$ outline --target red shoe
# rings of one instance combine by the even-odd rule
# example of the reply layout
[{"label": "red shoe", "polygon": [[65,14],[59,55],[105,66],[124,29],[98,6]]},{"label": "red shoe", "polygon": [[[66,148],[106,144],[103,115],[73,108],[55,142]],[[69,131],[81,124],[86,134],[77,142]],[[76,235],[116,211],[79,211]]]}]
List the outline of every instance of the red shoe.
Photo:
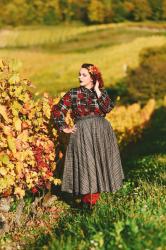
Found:
[{"label": "red shoe", "polygon": [[100,193],[95,193],[91,194],[87,194],[83,195],[83,198],[82,196],[81,201],[85,203],[90,203],[88,204],[92,205],[96,204],[97,201],[100,197]]}]

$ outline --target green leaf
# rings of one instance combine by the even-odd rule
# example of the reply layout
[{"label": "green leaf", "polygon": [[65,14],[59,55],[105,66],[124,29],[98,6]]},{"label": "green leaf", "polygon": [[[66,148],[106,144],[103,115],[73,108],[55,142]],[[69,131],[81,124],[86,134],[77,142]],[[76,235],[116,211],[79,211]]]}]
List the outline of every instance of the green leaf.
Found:
[{"label": "green leaf", "polygon": [[2,163],[7,165],[8,163],[9,165],[10,160],[9,162],[9,158],[7,154],[4,154],[0,156],[0,160]]}]

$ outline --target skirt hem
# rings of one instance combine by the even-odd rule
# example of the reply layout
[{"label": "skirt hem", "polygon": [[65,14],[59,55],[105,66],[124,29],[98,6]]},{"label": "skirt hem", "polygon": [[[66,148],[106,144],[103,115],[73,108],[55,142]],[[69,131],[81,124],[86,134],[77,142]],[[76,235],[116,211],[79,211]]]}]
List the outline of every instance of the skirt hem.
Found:
[{"label": "skirt hem", "polygon": [[[107,190],[103,189],[97,190],[92,191],[91,193],[99,193],[105,192],[110,193],[114,193],[121,189],[123,187],[123,183],[122,182],[121,186],[120,186],[117,188],[113,190]],[[88,194],[91,192],[83,192],[85,193],[79,192],[75,192],[72,190],[61,190],[61,192],[65,192],[70,193],[77,195],[83,195]]]}]

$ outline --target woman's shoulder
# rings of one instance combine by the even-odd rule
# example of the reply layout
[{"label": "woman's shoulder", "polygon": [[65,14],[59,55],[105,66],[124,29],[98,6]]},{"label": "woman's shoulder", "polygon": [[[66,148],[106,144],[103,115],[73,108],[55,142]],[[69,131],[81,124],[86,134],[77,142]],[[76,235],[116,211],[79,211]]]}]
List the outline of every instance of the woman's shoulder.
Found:
[{"label": "woman's shoulder", "polygon": [[81,88],[79,87],[73,87],[72,89],[71,87],[69,91],[71,94],[76,93],[79,91],[80,91]]}]

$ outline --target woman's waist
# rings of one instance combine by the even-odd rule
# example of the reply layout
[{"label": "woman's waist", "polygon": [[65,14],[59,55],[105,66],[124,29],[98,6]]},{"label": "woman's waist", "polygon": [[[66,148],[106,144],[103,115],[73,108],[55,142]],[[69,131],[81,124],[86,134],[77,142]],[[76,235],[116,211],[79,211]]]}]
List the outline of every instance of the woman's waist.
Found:
[{"label": "woman's waist", "polygon": [[94,114],[87,114],[89,115],[85,115],[77,117],[74,118],[74,121],[77,122],[78,120],[82,120],[92,118],[105,118],[105,115],[101,115],[100,113],[100,115]]}]

